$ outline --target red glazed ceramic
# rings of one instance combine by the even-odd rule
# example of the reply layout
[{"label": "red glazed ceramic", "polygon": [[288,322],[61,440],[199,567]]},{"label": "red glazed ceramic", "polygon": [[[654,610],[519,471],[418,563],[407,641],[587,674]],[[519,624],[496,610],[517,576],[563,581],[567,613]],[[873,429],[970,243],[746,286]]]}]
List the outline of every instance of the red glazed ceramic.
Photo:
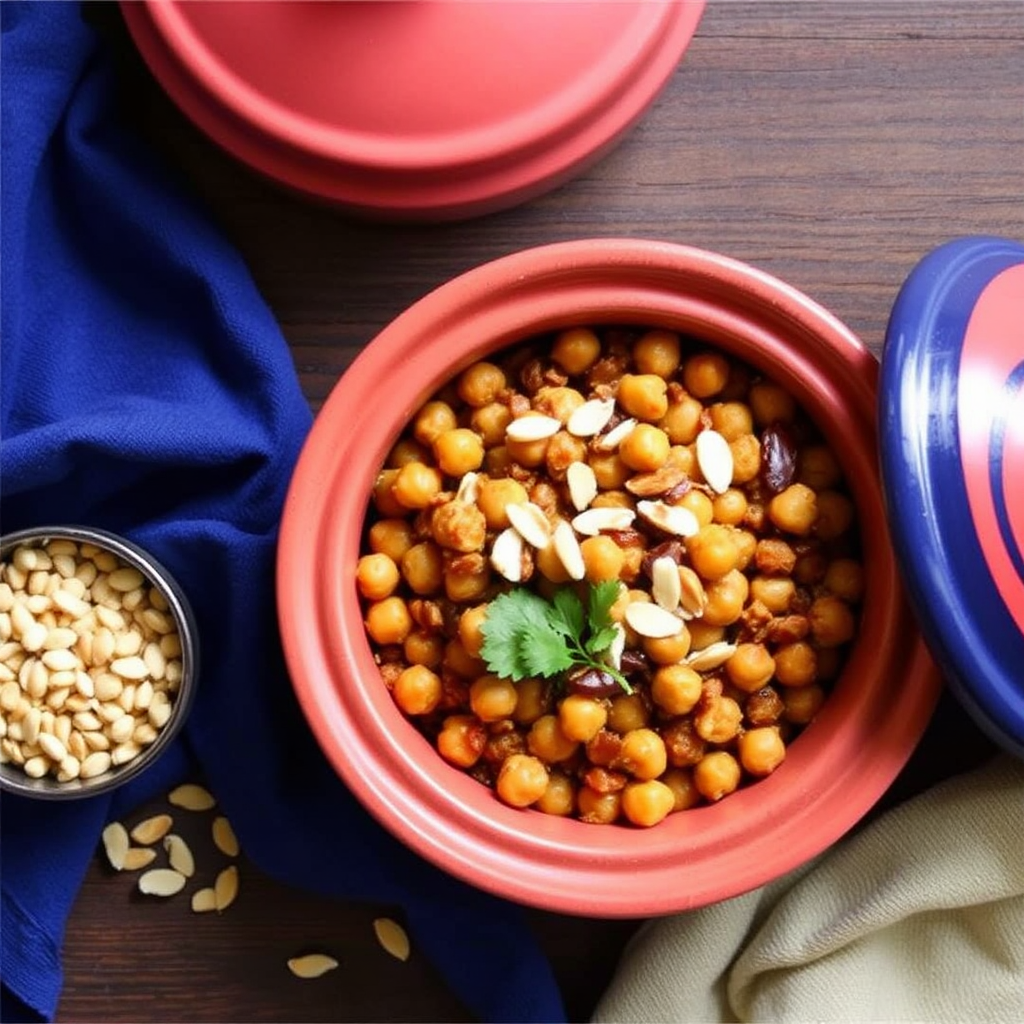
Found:
[{"label": "red glazed ceramic", "polygon": [[[279,549],[278,584],[282,635],[294,686],[314,734],[338,773],[371,813],[407,845],[456,876],[507,898],[560,912],[602,917],[661,915],[729,898],[774,879],[824,850],[850,829],[886,791],[915,747],[932,713],[941,683],[906,606],[888,533],[876,461],[876,360],[846,327],[804,295],[756,269],[712,253],[653,241],[603,239],[556,244],[522,252],[474,269],[428,294],[379,334],[345,373],[319,415],[300,459],[285,508]],[[660,326],[694,336],[757,365],[797,396],[839,455],[859,510],[867,582],[860,633],[838,684],[817,717],[791,745],[786,760],[773,775],[714,804],[675,814],[651,829],[593,825],[504,806],[491,791],[446,763],[402,715],[382,683],[364,632],[354,577],[368,497],[378,469],[412,412],[451,375],[496,349],[559,327],[613,323]]]}]

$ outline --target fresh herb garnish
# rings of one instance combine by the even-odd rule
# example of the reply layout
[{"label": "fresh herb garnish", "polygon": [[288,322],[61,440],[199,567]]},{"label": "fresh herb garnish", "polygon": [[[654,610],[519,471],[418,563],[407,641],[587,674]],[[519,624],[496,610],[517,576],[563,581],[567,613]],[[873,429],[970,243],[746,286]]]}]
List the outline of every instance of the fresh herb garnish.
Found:
[{"label": "fresh herb garnish", "polygon": [[586,608],[572,587],[560,587],[549,601],[525,587],[514,588],[490,601],[481,629],[484,639],[481,654],[489,670],[499,676],[517,681],[538,676],[548,678],[557,676],[577,667],[598,669],[616,680],[627,694],[633,691],[624,675],[602,658],[616,638],[617,631],[609,613],[619,594],[618,581],[606,581],[589,585]]}]

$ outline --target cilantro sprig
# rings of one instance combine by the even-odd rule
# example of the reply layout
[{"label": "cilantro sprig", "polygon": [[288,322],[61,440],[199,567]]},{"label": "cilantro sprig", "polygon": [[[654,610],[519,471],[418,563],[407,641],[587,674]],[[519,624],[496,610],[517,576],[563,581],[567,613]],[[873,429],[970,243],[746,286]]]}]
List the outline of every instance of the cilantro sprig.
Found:
[{"label": "cilantro sprig", "polygon": [[516,588],[498,596],[489,603],[481,629],[484,639],[481,654],[491,672],[514,681],[535,677],[552,678],[578,667],[595,669],[607,673],[628,693],[633,691],[625,676],[602,658],[614,641],[617,633],[609,612],[620,592],[617,580],[589,585],[586,606],[572,587],[562,587],[555,591],[550,601],[524,587]]}]

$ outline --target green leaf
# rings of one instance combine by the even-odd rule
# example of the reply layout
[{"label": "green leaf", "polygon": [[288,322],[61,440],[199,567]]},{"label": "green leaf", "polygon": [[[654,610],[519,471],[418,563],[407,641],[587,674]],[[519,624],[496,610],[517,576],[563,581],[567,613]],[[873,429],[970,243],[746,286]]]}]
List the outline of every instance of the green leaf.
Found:
[{"label": "green leaf", "polygon": [[550,625],[561,633],[574,639],[579,640],[583,632],[585,624],[585,615],[583,605],[573,590],[567,586],[556,591],[552,600],[552,612],[549,616]]},{"label": "green leaf", "polygon": [[532,674],[529,667],[521,660],[519,636],[539,630],[547,630],[548,606],[545,600],[522,587],[498,596],[489,603],[487,613],[481,626],[481,632],[484,638],[481,654],[490,671],[500,676],[516,680],[528,677]]},{"label": "green leaf", "polygon": [[586,642],[585,647],[586,651],[593,656],[609,649],[617,636],[617,631],[613,625],[609,625],[591,634]]},{"label": "green leaf", "polygon": [[571,668],[575,662],[572,654],[566,646],[564,638],[552,629],[519,633],[517,639],[519,663],[529,669],[528,675],[546,677],[554,676]]},{"label": "green leaf", "polygon": [[589,629],[592,634],[597,634],[611,624],[610,611],[620,594],[620,583],[616,580],[608,580],[592,585],[589,590],[587,615]]}]

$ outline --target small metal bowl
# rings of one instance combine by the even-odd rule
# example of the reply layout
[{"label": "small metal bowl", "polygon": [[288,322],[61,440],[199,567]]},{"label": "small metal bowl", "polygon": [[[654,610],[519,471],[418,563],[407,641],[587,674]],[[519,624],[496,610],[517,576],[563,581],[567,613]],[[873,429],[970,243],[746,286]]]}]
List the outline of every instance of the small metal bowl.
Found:
[{"label": "small metal bowl", "polygon": [[115,789],[141,773],[158,759],[171,743],[187,719],[193,701],[198,663],[197,627],[191,608],[181,588],[168,571],[147,552],[127,539],[104,530],[74,525],[54,525],[21,530],[0,537],[0,562],[6,567],[16,549],[27,544],[42,546],[54,540],[68,540],[80,544],[91,544],[114,555],[124,565],[136,568],[164,599],[180,640],[181,678],[172,702],[170,715],[157,732],[156,738],[132,759],[89,778],[72,778],[62,782],[50,773],[38,778],[29,776],[19,764],[9,761],[0,765],[0,789],[36,799],[59,800],[87,797]]}]

